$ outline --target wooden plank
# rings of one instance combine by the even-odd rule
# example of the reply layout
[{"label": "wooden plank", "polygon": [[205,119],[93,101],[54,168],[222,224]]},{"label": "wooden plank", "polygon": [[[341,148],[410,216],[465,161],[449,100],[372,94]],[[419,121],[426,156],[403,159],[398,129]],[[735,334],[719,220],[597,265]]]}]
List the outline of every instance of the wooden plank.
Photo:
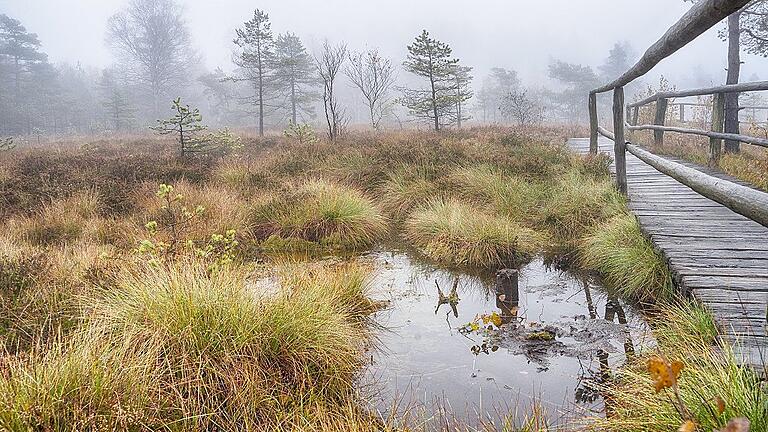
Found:
[{"label": "wooden plank", "polygon": [[[768,346],[766,330],[766,310],[768,306],[768,228],[710,199],[703,197],[689,187],[653,168],[629,153],[626,160],[629,207],[638,220],[643,231],[663,254],[682,292],[693,296],[710,310],[720,330],[723,340],[728,341],[748,364],[761,364],[756,360]],[[685,162],[684,167],[710,173],[712,178],[731,183],[731,177],[708,168]],[[745,189],[756,189],[742,185]]]}]

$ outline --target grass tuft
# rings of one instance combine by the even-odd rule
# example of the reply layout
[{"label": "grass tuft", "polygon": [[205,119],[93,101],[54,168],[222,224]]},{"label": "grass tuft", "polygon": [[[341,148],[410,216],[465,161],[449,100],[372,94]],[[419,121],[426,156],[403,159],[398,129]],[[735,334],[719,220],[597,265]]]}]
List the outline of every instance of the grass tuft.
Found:
[{"label": "grass tuft", "polygon": [[354,250],[366,248],[382,237],[387,229],[386,219],[371,200],[356,190],[323,180],[310,180],[293,189],[273,195],[255,205],[251,212],[250,218],[253,231],[261,238],[276,236],[286,239],[295,238],[318,243],[322,246],[334,249],[350,249]]},{"label": "grass tuft", "polygon": [[580,253],[582,264],[597,271],[603,275],[604,280],[622,296],[643,302],[665,301],[671,299],[674,293],[674,287],[671,274],[662,255],[654,249],[653,245],[642,233],[636,219],[631,215],[626,214],[616,216],[595,228],[594,232],[583,240]]},{"label": "grass tuft", "polygon": [[433,200],[424,207],[414,212],[406,222],[406,238],[428,257],[434,260],[462,266],[470,266],[486,268],[499,268],[528,259],[537,252],[545,241],[545,237],[535,231],[516,224],[507,218],[494,216],[480,211],[469,205],[455,200]]},{"label": "grass tuft", "polygon": [[[768,426],[768,394],[759,376],[749,366],[740,366],[738,358],[727,344],[713,344],[714,326],[708,312],[693,302],[670,307],[653,321],[661,352],[670,360],[681,360],[685,366],[677,381],[682,401],[691,413],[700,430],[723,430],[728,420],[737,417],[747,417],[751,423],[751,430],[766,430]],[[684,421],[673,402],[676,398],[669,389],[656,393],[645,363],[648,356],[642,356],[621,370],[616,382],[604,389],[606,400],[610,401],[611,415],[596,420],[589,427],[594,430],[611,431],[643,430],[651,432],[676,430]],[[718,413],[716,398],[723,399],[725,411]]]}]

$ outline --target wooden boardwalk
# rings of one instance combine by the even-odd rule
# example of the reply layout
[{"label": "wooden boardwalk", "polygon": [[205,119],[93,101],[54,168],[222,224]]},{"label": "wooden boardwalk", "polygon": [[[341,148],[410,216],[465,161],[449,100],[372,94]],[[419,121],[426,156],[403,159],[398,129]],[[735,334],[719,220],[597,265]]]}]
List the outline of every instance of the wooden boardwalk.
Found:
[{"label": "wooden boardwalk", "polygon": [[[674,274],[678,287],[704,304],[712,313],[721,331],[721,335],[733,345],[737,354],[743,356],[745,362],[761,367],[768,364],[768,331],[766,323],[768,311],[768,228],[749,219],[705,197],[627,153],[627,176],[629,207],[636,216],[642,229],[664,256]],[[668,158],[720,178],[744,184],[726,175],[701,166]],[[584,153],[589,152],[589,139],[570,139],[568,143],[572,149]],[[601,138],[599,142],[600,151],[613,155],[613,141]]]}]

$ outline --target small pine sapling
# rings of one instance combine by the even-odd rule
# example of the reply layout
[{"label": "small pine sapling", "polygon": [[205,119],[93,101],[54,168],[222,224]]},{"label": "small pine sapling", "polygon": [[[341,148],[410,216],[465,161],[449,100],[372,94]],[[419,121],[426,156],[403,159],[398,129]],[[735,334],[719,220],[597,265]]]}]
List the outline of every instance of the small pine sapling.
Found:
[{"label": "small pine sapling", "polygon": [[209,136],[200,134],[208,128],[202,124],[202,116],[198,108],[191,108],[190,105],[182,105],[181,98],[176,98],[173,102],[171,109],[176,112],[170,119],[157,120],[157,125],[150,128],[162,135],[177,134],[181,155],[184,156],[189,153],[202,152],[208,150],[207,145],[209,141]]},{"label": "small pine sapling", "polygon": [[16,146],[13,137],[7,137],[5,138],[0,138],[0,151],[6,151],[14,149]]},{"label": "small pine sapling", "polygon": [[315,143],[319,141],[311,125],[305,123],[301,124],[297,124],[291,121],[290,120],[288,127],[283,132],[284,136],[294,139],[300,144],[310,144]]}]

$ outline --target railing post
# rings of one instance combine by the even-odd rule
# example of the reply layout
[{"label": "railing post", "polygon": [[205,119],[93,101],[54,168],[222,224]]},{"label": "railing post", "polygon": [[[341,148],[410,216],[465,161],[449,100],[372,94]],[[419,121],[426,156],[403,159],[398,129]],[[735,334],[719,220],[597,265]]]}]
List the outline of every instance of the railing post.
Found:
[{"label": "railing post", "polygon": [[594,93],[590,93],[589,96],[588,106],[590,121],[590,154],[598,154],[598,133],[597,129],[598,127],[597,104],[597,95]]},{"label": "railing post", "polygon": [[[664,126],[668,104],[668,99],[662,98],[657,100],[656,105],[656,111],[655,115],[654,124],[657,125]],[[658,131],[654,131],[654,145],[659,147],[663,146],[663,139],[664,131],[656,130]]]},{"label": "railing post", "polygon": [[618,190],[623,194],[627,194],[626,161],[626,143],[624,135],[624,91],[623,87],[615,87],[613,94],[613,112],[614,122],[613,120],[615,144],[614,145],[614,152],[616,171],[616,178]]},{"label": "railing post", "polygon": [[[715,93],[713,97],[712,122],[711,131],[716,132],[723,132],[724,128],[725,96],[723,93]],[[722,151],[722,144],[723,140],[718,138],[710,138],[709,163],[710,166],[715,167],[719,165],[720,156]]]},{"label": "railing post", "polygon": [[639,125],[638,124],[639,118],[639,106],[635,106],[633,109],[632,121],[632,125],[635,126]]},{"label": "railing post", "polygon": [[685,104],[680,104],[679,107],[680,111],[679,112],[679,122],[682,124],[686,123],[685,122]]}]

